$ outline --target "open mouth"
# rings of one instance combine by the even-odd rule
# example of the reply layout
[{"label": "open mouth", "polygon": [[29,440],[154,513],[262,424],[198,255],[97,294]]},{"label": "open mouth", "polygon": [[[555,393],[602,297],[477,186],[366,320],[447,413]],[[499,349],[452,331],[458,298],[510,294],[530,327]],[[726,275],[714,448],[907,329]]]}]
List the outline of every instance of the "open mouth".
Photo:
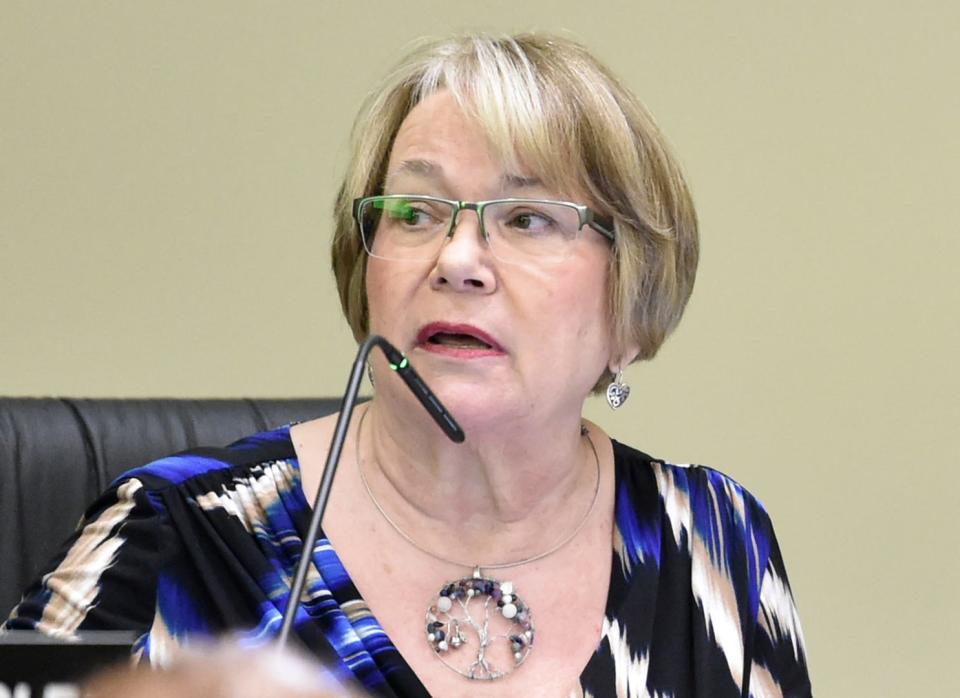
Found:
[{"label": "open mouth", "polygon": [[426,341],[430,344],[457,348],[480,349],[492,349],[491,345],[475,336],[467,334],[439,332],[430,336]]},{"label": "open mouth", "polygon": [[457,353],[463,356],[473,356],[497,354],[505,353],[503,348],[498,344],[496,340],[485,332],[470,325],[434,322],[424,326],[418,334],[417,341],[418,345],[427,350],[445,353]]}]

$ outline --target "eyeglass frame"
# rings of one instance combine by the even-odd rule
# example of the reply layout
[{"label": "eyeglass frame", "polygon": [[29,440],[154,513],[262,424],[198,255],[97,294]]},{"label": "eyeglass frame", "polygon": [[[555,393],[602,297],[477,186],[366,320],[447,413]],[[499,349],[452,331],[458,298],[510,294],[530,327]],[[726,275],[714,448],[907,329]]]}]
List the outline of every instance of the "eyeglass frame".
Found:
[{"label": "eyeglass frame", "polygon": [[489,244],[490,238],[483,221],[483,211],[486,206],[493,204],[527,203],[532,204],[558,204],[577,210],[579,222],[578,232],[588,225],[612,242],[616,241],[613,218],[606,216],[602,216],[586,205],[566,201],[546,199],[516,198],[497,199],[472,202],[453,200],[427,195],[403,194],[393,194],[360,197],[353,200],[352,211],[354,220],[358,227],[364,247],[368,254],[374,255],[367,247],[363,234],[363,226],[360,220],[360,210],[366,202],[378,199],[401,199],[408,198],[448,204],[453,208],[449,230],[442,236],[446,239],[452,238],[460,211],[465,210],[472,210],[477,213],[479,226],[484,239]]}]

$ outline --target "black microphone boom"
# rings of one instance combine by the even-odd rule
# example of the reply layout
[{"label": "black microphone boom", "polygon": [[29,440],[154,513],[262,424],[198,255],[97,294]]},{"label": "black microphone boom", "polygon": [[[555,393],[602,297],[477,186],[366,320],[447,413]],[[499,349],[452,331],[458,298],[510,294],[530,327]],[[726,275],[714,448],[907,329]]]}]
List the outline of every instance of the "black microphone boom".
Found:
[{"label": "black microphone boom", "polygon": [[313,513],[303,545],[300,558],[284,614],[278,641],[280,648],[286,645],[298,608],[313,550],[327,503],[363,375],[364,366],[373,346],[378,346],[385,354],[392,368],[403,380],[448,437],[456,443],[464,442],[465,435],[459,425],[412,367],[408,359],[382,336],[371,335],[360,345],[343,399],[320,485],[313,507]]},{"label": "black microphone boom", "polygon": [[372,337],[385,353],[392,369],[400,376],[434,420],[451,440],[457,443],[462,443],[466,437],[458,424],[414,369],[407,358],[388,342],[380,336]]}]

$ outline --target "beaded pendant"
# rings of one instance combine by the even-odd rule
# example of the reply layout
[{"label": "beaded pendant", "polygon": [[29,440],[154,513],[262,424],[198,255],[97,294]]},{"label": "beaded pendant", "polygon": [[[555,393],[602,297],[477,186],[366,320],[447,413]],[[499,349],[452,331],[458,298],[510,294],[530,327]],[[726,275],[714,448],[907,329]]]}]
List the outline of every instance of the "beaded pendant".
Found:
[{"label": "beaded pendant", "polygon": [[472,576],[446,583],[433,600],[426,613],[426,639],[431,648],[447,667],[468,678],[476,680],[494,680],[509,675],[524,662],[532,649],[535,633],[530,610],[516,594],[512,582],[483,577],[478,566]]}]

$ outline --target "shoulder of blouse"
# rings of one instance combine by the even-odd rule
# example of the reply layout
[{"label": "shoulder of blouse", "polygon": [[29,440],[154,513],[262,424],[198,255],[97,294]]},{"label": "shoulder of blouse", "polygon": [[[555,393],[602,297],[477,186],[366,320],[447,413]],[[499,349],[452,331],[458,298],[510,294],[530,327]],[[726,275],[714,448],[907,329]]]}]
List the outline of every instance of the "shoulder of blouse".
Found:
[{"label": "shoulder of blouse", "polygon": [[238,468],[247,468],[264,463],[295,458],[295,452],[289,435],[289,424],[275,429],[247,436],[223,447],[197,447],[163,457],[125,472],[116,478],[111,485],[111,490],[131,480],[138,480],[147,492],[153,492],[179,485],[197,477],[218,472],[226,473]]},{"label": "shoulder of blouse", "polygon": [[[760,500],[733,478],[709,466],[669,463],[614,442],[618,473],[625,490],[642,493],[646,484],[648,508],[653,497],[659,501],[658,511],[651,515],[660,519],[665,529],[657,540],[672,543],[688,557],[691,567],[691,593],[712,629],[740,627],[739,633],[715,633],[715,640],[733,661],[731,667],[741,666],[745,654],[750,658],[750,671],[761,695],[810,696],[804,637],[792,591],[771,518]],[[643,501],[638,497],[630,497],[633,502]]]}]

